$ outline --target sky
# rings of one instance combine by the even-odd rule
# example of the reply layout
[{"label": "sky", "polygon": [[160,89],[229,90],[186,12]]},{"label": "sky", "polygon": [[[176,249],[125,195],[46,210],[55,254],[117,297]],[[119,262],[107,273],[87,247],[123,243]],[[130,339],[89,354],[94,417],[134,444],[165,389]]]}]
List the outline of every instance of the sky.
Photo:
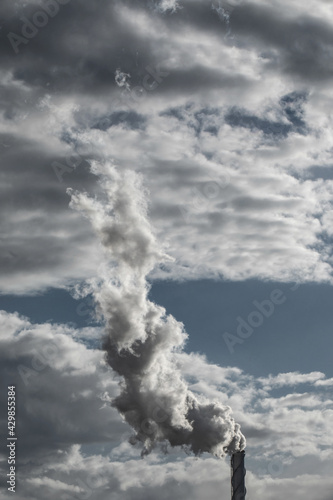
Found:
[{"label": "sky", "polygon": [[[17,500],[76,499],[116,500],[230,498],[229,456],[218,458],[220,448],[210,440],[213,433],[186,434],[211,409],[224,423],[239,432],[223,409],[228,405],[246,440],[247,499],[279,500],[284,496],[333,500],[332,310],[333,80],[333,4],[327,0],[270,0],[3,0],[0,5],[0,227],[0,315],[1,499],[11,498],[6,483],[7,386],[16,384],[17,424],[17,473],[16,496]],[[149,393],[166,401],[166,423],[157,419],[147,439],[140,434],[138,421],[150,405]],[[175,444],[175,429],[184,431],[183,447]],[[137,406],[126,408],[131,387]],[[157,344],[150,350],[147,340],[152,331]],[[136,374],[140,373],[141,392],[137,393]],[[115,347],[128,352],[117,358]],[[147,350],[130,352],[134,344]],[[191,404],[190,417],[183,412]],[[195,453],[199,440],[202,453]]]}]

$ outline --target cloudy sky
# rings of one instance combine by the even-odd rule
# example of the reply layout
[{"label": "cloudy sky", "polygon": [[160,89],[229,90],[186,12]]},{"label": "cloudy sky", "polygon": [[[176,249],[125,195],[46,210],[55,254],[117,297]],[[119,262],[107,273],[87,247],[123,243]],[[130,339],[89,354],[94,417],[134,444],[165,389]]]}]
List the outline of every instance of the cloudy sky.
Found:
[{"label": "cloudy sky", "polygon": [[230,499],[229,460],[204,451],[200,456],[161,440],[142,460],[142,442],[129,443],[133,430],[118,410],[123,396],[122,376],[133,377],[115,367],[116,357],[104,338],[123,332],[116,345],[127,349],[133,341],[144,343],[149,313],[156,332],[166,334],[160,357],[143,356],[161,364],[159,375],[145,365],[143,389],[174,388],[174,409],[185,394],[222,406],[229,405],[246,438],[247,498],[277,500],[286,496],[332,500],[333,432],[332,306],[333,224],[333,4],[328,0],[251,0],[2,0],[0,7],[0,206],[0,283],[1,429],[1,499],[11,498],[7,490],[6,409],[7,385],[17,384],[18,458],[17,500],[73,499],[119,500]]}]

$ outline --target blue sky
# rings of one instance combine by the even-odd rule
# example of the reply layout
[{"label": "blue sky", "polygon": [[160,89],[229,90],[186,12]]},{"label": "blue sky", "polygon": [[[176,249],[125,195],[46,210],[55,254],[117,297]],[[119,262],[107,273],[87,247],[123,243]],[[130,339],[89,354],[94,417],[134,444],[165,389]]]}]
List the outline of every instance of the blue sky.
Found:
[{"label": "blue sky", "polygon": [[[151,300],[165,307],[167,312],[183,323],[189,335],[185,351],[205,354],[210,362],[225,366],[235,366],[254,376],[259,376],[296,371],[304,372],[321,371],[329,377],[333,376],[331,357],[332,347],[331,306],[333,298],[333,290],[330,285],[316,284],[303,284],[295,288],[295,283],[262,282],[253,280],[242,282],[227,282],[207,280],[180,283],[159,281],[153,284],[150,293]],[[93,310],[90,297],[76,301],[68,292],[55,289],[39,296],[2,296],[0,300],[1,308],[9,312],[18,312],[29,317],[33,322],[47,322],[72,323],[79,327],[98,324],[91,314]],[[234,344],[234,352],[230,351],[223,337],[224,332],[237,335],[238,316],[246,320],[249,314],[256,309],[252,302],[266,300],[275,289],[281,290],[286,298],[285,302],[275,308],[274,313],[259,326],[243,344]]]},{"label": "blue sky", "polygon": [[[332,500],[333,428],[332,366],[333,232],[332,118],[333,102],[333,6],[325,0],[271,0],[75,0],[4,0],[0,6],[0,321],[0,406],[6,408],[6,384],[17,384],[19,452],[17,500],[94,498],[118,500],[230,498],[229,462],[223,451],[246,447],[248,498],[279,500],[293,491],[294,499]],[[2,478],[7,473],[6,450],[0,449]],[[1,498],[10,498],[5,483]]]}]

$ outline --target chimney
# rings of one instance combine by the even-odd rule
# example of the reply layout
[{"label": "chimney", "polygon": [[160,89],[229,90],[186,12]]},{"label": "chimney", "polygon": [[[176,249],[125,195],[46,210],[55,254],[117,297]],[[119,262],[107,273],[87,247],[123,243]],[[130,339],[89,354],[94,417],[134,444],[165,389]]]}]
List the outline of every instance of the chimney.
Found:
[{"label": "chimney", "polygon": [[245,484],[245,476],[246,472],[244,462],[245,455],[245,451],[239,451],[241,452],[236,452],[232,454],[231,459],[231,488],[232,500],[245,500],[246,491]]}]

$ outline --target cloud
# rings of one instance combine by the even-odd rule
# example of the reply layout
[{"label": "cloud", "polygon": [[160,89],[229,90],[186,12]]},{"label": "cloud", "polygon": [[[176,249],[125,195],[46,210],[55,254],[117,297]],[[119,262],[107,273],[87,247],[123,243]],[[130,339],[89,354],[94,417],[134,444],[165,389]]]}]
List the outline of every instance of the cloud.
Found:
[{"label": "cloud", "polygon": [[298,372],[290,372],[286,373],[281,373],[276,376],[270,376],[266,378],[259,378],[260,382],[266,390],[271,389],[278,387],[289,386],[295,386],[301,384],[316,384],[321,383],[325,377],[324,373],[318,372],[312,372],[307,374],[303,374]]},{"label": "cloud", "polygon": [[[189,495],[198,500],[204,495],[230,497],[230,475],[228,461],[214,459],[205,454],[200,459],[187,455],[180,449],[169,449],[167,455],[159,448],[144,459],[140,459],[140,447],[134,447],[127,442],[131,431],[110,404],[110,400],[119,393],[118,378],[106,364],[101,350],[89,348],[80,341],[88,332],[74,329],[66,325],[32,324],[27,318],[1,311],[1,377],[5,385],[16,382],[19,431],[19,473],[20,487],[16,494],[20,500],[27,497],[36,500],[46,498],[68,500],[83,498],[108,499],[111,491],[115,499],[154,498],[157,490],[163,499]],[[236,418],[240,421],[248,439],[246,460],[248,493],[264,499],[268,493],[271,500],[278,500],[284,492],[295,489],[295,498],[301,500],[305,488],[312,492],[322,484],[316,498],[328,500],[332,481],[331,476],[332,450],[332,404],[323,387],[311,386],[302,391],[303,380],[327,380],[323,374],[301,374],[296,378],[297,392],[287,386],[285,395],[276,394],[274,387],[262,389],[262,381],[232,367],[221,367],[208,363],[203,356],[182,353],[178,355],[179,366],[192,391],[225,404],[226,399],[233,406]],[[1,404],[5,404],[3,392]]]},{"label": "cloud", "polygon": [[316,386],[329,386],[333,385],[333,378],[329,378],[331,379],[321,380],[317,380],[315,383]]},{"label": "cloud", "polygon": [[73,1],[59,7],[59,12],[15,54],[6,35],[11,31],[20,34],[23,28],[22,14],[31,20],[38,9],[33,1],[26,5],[3,3],[0,10],[5,20],[1,33],[3,40],[0,56],[2,60],[0,146],[3,160],[2,229],[7,235],[6,241],[1,241],[1,290],[5,293],[33,293],[51,286],[64,286],[92,276],[100,257],[96,254],[94,237],[87,224],[69,210],[65,187],[96,193],[96,180],[89,170],[89,161],[99,159],[113,160],[119,167],[141,172],[150,194],[150,218],[163,245],[168,246],[175,262],[155,271],[151,278],[185,279],[211,277],[238,280],[249,278],[331,282],[331,253],[330,230],[332,181],[330,177],[332,147],[330,109],[331,105],[330,66],[332,12],[324,1],[306,10],[299,2],[283,9],[283,1],[266,6],[261,2],[231,2],[221,5],[229,14],[228,27],[211,6],[199,1],[159,3],[126,1],[94,5],[82,0],[79,11]]},{"label": "cloud", "polygon": [[[95,443],[111,442],[118,439],[119,435],[126,430],[117,413],[104,402],[118,393],[117,382],[105,365],[102,351],[88,349],[80,340],[80,335],[85,336],[85,331],[76,331],[66,325],[32,324],[28,319],[1,311],[1,365],[2,379],[6,385],[16,384],[20,434],[20,460],[25,463],[30,460],[41,463],[60,448],[64,451],[77,442],[88,445]],[[1,397],[4,406],[6,396],[4,392]]]}]

